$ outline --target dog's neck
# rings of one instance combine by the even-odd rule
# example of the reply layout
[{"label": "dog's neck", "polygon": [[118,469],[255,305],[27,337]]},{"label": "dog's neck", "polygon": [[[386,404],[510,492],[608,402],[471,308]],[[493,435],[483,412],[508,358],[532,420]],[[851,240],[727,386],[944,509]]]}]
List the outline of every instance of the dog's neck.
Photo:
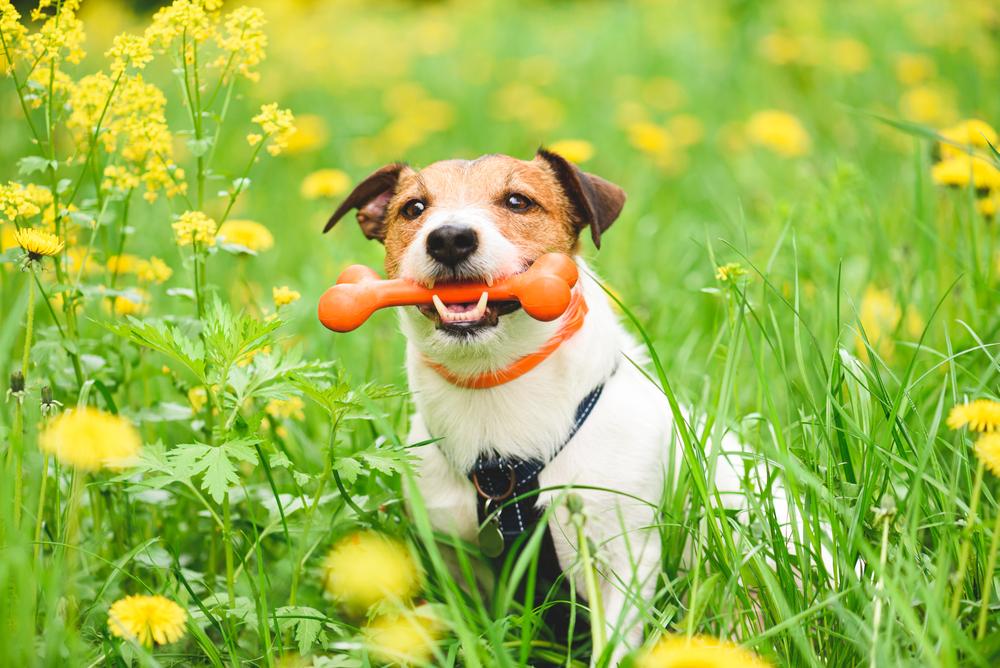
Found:
[{"label": "dog's neck", "polygon": [[580,287],[589,310],[581,329],[538,366],[515,380],[489,389],[466,389],[455,386],[427,364],[428,359],[458,375],[470,375],[502,370],[521,357],[535,352],[558,331],[562,320],[546,323],[535,321],[521,311],[505,316],[489,341],[459,345],[443,343],[425,318],[411,312],[403,316],[403,329],[408,339],[408,374],[413,399],[432,437],[441,439],[438,445],[457,469],[467,472],[480,454],[491,451],[505,457],[549,459],[560,446],[572,423],[577,405],[592,389],[608,377],[619,360],[625,337],[601,288],[589,276],[581,260]]}]

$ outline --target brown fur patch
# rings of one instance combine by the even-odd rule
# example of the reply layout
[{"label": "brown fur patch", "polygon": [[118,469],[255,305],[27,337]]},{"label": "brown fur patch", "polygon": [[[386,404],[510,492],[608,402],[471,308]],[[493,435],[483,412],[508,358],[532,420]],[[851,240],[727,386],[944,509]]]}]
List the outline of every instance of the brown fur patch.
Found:
[{"label": "brown fur patch", "polygon": [[[578,244],[578,223],[574,219],[573,209],[556,175],[546,161],[538,157],[528,162],[503,155],[488,155],[472,161],[449,160],[433,163],[418,172],[405,167],[400,174],[398,184],[386,210],[385,222],[386,272],[391,277],[397,276],[401,258],[417,233],[436,207],[455,208],[474,206],[489,212],[502,234],[521,250],[522,257],[528,262],[547,252],[572,253]],[[513,212],[503,205],[505,198],[515,192],[530,198],[537,205],[524,212]],[[413,198],[423,199],[428,207],[419,218],[411,221],[402,216],[399,210]]]}]

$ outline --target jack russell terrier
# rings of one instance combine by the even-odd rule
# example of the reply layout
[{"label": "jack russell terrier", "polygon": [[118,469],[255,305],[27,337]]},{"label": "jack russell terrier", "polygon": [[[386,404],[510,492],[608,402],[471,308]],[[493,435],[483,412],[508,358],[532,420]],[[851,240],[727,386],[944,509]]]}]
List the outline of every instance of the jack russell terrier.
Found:
[{"label": "jack russell terrier", "polygon": [[[605,626],[625,641],[614,658],[642,642],[642,608],[652,600],[660,568],[660,546],[655,513],[665,488],[668,457],[675,457],[672,414],[663,392],[630,360],[643,359],[641,347],[621,326],[604,292],[578,256],[581,233],[588,230],[596,247],[622,210],[627,196],[620,187],[582,170],[558,155],[541,149],[530,162],[502,155],[437,162],[419,171],[402,164],[385,165],[360,183],[329,219],[325,232],[353,208],[365,236],[384,243],[387,276],[408,279],[426,286],[453,281],[491,282],[524,271],[539,256],[552,252],[573,255],[582,271],[568,312],[553,322],[534,321],[514,302],[445,303],[401,309],[402,327],[407,340],[407,371],[415,409],[409,442],[436,441],[419,449],[416,484],[435,528],[480,545],[487,556],[499,556],[543,514],[542,510],[572,487],[583,503],[586,535],[598,549]],[[564,573],[577,561],[576,529],[563,503],[549,513],[545,544]],[[739,489],[739,472],[724,466],[722,487]],[[582,575],[578,575],[578,591],[584,591]]]}]

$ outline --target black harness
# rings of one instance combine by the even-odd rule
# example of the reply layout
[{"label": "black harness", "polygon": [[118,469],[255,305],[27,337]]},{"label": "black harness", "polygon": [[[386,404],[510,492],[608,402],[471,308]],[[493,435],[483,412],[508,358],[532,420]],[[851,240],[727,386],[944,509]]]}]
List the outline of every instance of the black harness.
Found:
[{"label": "black harness", "polygon": [[468,475],[477,492],[477,512],[480,525],[479,536],[480,548],[487,557],[496,558],[504,556],[516,539],[534,528],[543,515],[537,507],[538,476],[548,463],[557,456],[581,428],[595,407],[606,385],[603,381],[589,393],[577,406],[574,422],[569,433],[548,461],[536,459],[523,460],[498,457],[491,453],[480,455]]}]

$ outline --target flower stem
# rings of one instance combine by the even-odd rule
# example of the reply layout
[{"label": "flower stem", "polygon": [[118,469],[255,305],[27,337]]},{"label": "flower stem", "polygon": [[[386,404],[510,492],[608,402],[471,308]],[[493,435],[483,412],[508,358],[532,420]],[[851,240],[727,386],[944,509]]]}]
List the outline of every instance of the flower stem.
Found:
[{"label": "flower stem", "polygon": [[231,523],[230,502],[229,493],[226,492],[223,502],[224,544],[227,588],[228,599],[230,608],[235,608],[234,560],[233,553]]},{"label": "flower stem", "polygon": [[964,536],[959,555],[958,568],[955,575],[955,583],[950,608],[950,613],[952,617],[957,619],[964,587],[965,574],[971,549],[972,533],[976,521],[978,506],[980,498],[985,467],[983,462],[979,461],[973,485],[968,517],[964,532]]},{"label": "flower stem", "polygon": [[1000,548],[1000,510],[995,517],[986,570],[982,587],[982,594],[977,624],[977,639],[981,640],[985,635],[989,604],[993,591],[993,578],[996,568],[998,552]]},{"label": "flower stem", "polygon": [[34,557],[36,561],[39,558],[41,549],[41,539],[45,506],[49,463],[49,455],[44,453],[42,463],[42,476],[40,484],[39,499],[36,514],[36,519],[34,535]]}]

